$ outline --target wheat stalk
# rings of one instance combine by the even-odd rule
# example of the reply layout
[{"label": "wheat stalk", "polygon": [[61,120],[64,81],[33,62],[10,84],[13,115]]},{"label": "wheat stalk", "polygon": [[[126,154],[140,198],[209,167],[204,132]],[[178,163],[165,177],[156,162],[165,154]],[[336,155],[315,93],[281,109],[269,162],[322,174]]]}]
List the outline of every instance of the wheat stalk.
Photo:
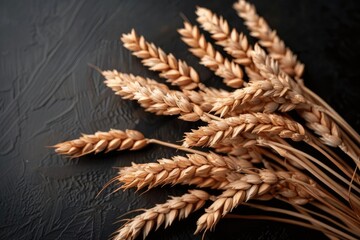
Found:
[{"label": "wheat stalk", "polygon": [[169,83],[170,81],[172,85],[176,85],[183,89],[189,90],[198,87],[199,79],[198,73],[184,61],[178,60],[171,54],[166,54],[162,49],[157,47],[152,43],[147,42],[143,36],[138,37],[134,29],[132,29],[131,33],[125,34],[122,35],[121,39],[124,44],[124,47],[132,51],[135,56],[142,59],[142,63],[146,66],[151,70],[160,72],[160,76],[166,78]]},{"label": "wheat stalk", "polygon": [[162,224],[166,228],[172,224],[177,218],[180,220],[188,217],[191,213],[196,211],[203,207],[207,200],[209,200],[211,196],[207,192],[199,190],[189,190],[189,192],[180,197],[173,197],[169,199],[166,203],[156,205],[155,207],[145,210],[145,212],[133,218],[128,221],[119,229],[115,233],[114,240],[134,240],[141,232],[144,238],[148,235],[151,230],[158,229]]},{"label": "wheat stalk", "polygon": [[205,66],[214,71],[215,74],[223,78],[225,84],[231,87],[236,88],[241,87],[244,83],[243,76],[243,72],[241,68],[237,63],[233,62],[222,56],[220,52],[216,51],[212,45],[206,41],[205,37],[200,32],[197,26],[192,26],[189,22],[184,22],[184,28],[178,30],[182,37],[182,39],[187,45],[192,47],[188,50],[201,59],[200,63]]},{"label": "wheat stalk", "polygon": [[239,16],[245,20],[245,25],[249,28],[251,36],[255,37],[259,39],[259,44],[266,47],[272,58],[279,61],[282,70],[291,76],[295,77],[296,80],[300,81],[304,70],[304,64],[297,60],[297,56],[288,48],[285,45],[285,44],[279,37],[268,25],[264,18],[260,17],[256,12],[255,7],[244,0],[239,0],[233,5]]},{"label": "wheat stalk", "polygon": [[107,152],[115,150],[136,150],[140,149],[144,147],[148,144],[148,139],[145,138],[142,133],[135,130],[128,130],[124,131],[112,129],[107,132],[103,132],[99,131],[94,134],[83,134],[80,138],[60,143],[53,146],[56,153],[73,157],[79,157],[87,154],[94,153],[98,153],[103,151]]},{"label": "wheat stalk", "polygon": [[277,135],[283,138],[290,138],[295,141],[299,141],[307,139],[304,128],[298,123],[282,116],[273,114],[255,113],[250,113],[246,114],[243,114],[238,117],[231,117],[218,121],[211,121],[208,126],[205,126],[186,134],[183,144],[183,146],[213,146],[226,138],[232,138],[244,132],[250,132],[259,135]]}]

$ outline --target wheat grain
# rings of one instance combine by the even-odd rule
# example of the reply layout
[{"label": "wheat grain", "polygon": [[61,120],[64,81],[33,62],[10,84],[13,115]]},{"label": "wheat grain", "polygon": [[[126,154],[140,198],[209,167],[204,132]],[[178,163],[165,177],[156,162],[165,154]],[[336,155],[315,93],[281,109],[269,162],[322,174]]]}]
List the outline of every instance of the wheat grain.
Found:
[{"label": "wheat grain", "polygon": [[262,135],[264,134],[272,136],[278,135],[283,138],[290,138],[295,141],[300,141],[307,138],[304,128],[298,123],[280,115],[259,113],[250,113],[246,114],[243,114],[238,117],[231,117],[218,121],[212,121],[206,126],[200,128],[189,133],[186,133],[183,145],[187,147],[192,146],[213,146],[226,138],[232,138],[244,132],[250,132],[258,135]]},{"label": "wheat grain", "polygon": [[243,76],[243,72],[240,66],[234,62],[224,58],[220,52],[216,51],[212,45],[206,41],[205,37],[200,32],[197,26],[192,26],[189,22],[184,22],[184,28],[178,30],[182,37],[182,40],[191,48],[189,49],[193,54],[201,59],[200,63],[205,66],[214,71],[215,74],[223,78],[225,84],[231,87],[236,88],[240,87],[244,84]]},{"label": "wheat grain", "polygon": [[87,154],[94,153],[98,153],[103,151],[107,152],[115,150],[136,150],[140,149],[144,147],[148,144],[148,139],[145,138],[142,133],[135,130],[126,130],[125,132],[120,130],[111,129],[111,130],[107,132],[103,132],[99,131],[94,134],[88,135],[89,134],[84,134],[78,139],[68,141],[57,144],[53,146],[56,153],[66,155],[73,157],[79,157]]},{"label": "wheat grain", "polygon": [[196,211],[203,207],[203,206],[210,197],[210,195],[204,191],[198,190],[189,190],[189,192],[180,197],[174,197],[170,198],[167,202],[163,204],[159,204],[152,208],[147,210],[143,213],[131,219],[127,222],[119,229],[115,233],[114,240],[134,240],[141,232],[144,238],[148,235],[151,230],[158,229],[162,224],[166,228],[172,224],[176,218],[180,220],[188,217],[191,213]]},{"label": "wheat grain", "polygon": [[249,29],[252,36],[257,38],[261,41],[258,42],[264,47],[266,47],[272,58],[279,61],[281,69],[288,74],[296,79],[300,81],[304,70],[304,64],[297,60],[297,56],[288,48],[286,47],[284,42],[280,39],[276,32],[271,29],[267,23],[264,18],[260,17],[256,12],[255,7],[244,0],[240,0],[233,5],[239,16],[245,20],[245,24]]},{"label": "wheat grain", "polygon": [[151,70],[160,72],[160,76],[166,78],[169,83],[170,81],[172,85],[176,85],[183,89],[193,89],[198,87],[199,79],[198,73],[184,61],[178,60],[171,54],[166,54],[162,49],[157,47],[152,43],[147,42],[143,36],[138,37],[134,29],[132,29],[131,33],[123,34],[121,39],[127,49],[131,50],[135,56],[142,59],[142,63],[146,66]]}]

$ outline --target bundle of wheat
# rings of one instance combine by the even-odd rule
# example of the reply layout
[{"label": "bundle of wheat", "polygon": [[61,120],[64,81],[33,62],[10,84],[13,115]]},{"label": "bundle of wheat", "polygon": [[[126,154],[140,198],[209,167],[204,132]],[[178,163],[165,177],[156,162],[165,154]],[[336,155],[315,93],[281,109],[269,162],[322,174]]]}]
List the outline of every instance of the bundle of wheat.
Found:
[{"label": "bundle of wheat", "polygon": [[[222,217],[262,219],[291,223],[321,231],[331,239],[358,239],[360,235],[360,183],[356,171],[359,166],[360,136],[327,104],[317,95],[305,87],[302,78],[304,66],[280,38],[256,12],[255,7],[244,0],[240,0],[233,6],[250,31],[250,35],[259,39],[258,43],[251,47],[245,35],[230,27],[226,20],[207,9],[199,7],[196,11],[201,28],[209,33],[217,45],[221,46],[231,59],[226,58],[207,41],[198,27],[185,22],[183,28],[178,30],[182,39],[190,48],[190,52],[200,59],[200,63],[208,68],[223,80],[226,85],[235,89],[231,91],[213,89],[202,84],[198,73],[184,61],[176,59],[174,55],[168,54],[132,31],[128,34],[123,34],[121,38],[125,48],[129,49],[143,64],[180,89],[172,91],[165,85],[154,80],[115,71],[99,71],[105,78],[105,84],[124,99],[136,100],[145,110],[160,115],[179,115],[180,119],[187,121],[203,121],[206,125],[185,134],[182,145],[146,138],[140,132],[133,130],[112,130],[83,136],[77,139],[54,145],[56,153],[77,157],[92,153],[106,152],[114,150],[138,150],[149,144],[158,144],[187,152],[187,156],[175,156],[170,159],[160,159],[155,163],[137,164],[119,169],[118,174],[106,186],[112,183],[120,185],[117,190],[152,188],[168,184],[192,185],[196,188],[179,197],[171,197],[166,203],[160,204],[127,221],[114,235],[114,239],[134,239],[141,234],[145,238],[151,230],[169,226],[177,219],[183,219],[193,212],[201,209],[207,201],[212,202],[198,220],[196,233],[213,229]],[[229,213],[240,205],[245,205],[269,212],[277,212],[280,217],[257,215],[237,215]],[[291,208],[282,209],[269,206],[265,200],[274,199],[290,204]],[[294,141],[303,143],[319,153],[316,158],[304,150],[298,148]],[[340,148],[347,156],[346,160],[331,148]],[[212,151],[200,151],[191,147],[206,147]],[[219,191],[219,195],[211,195],[211,188]],[[262,204],[248,203],[255,200],[263,200]]]}]

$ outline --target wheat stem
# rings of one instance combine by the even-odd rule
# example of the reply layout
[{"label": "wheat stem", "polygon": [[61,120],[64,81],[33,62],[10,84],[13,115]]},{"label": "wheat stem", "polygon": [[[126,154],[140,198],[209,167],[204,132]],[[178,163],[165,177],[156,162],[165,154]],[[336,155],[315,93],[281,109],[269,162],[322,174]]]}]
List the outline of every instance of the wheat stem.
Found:
[{"label": "wheat stem", "polygon": [[277,208],[260,205],[259,204],[245,203],[244,205],[248,206],[262,210],[269,212],[273,212],[285,214],[291,216],[305,220],[306,220],[321,227],[326,229],[346,239],[356,240],[357,239],[351,236],[346,233],[339,230],[330,225],[329,225],[311,217],[309,217],[305,215],[288,210]]},{"label": "wheat stem", "polygon": [[307,228],[317,230],[335,237],[336,238],[331,240],[336,240],[340,239],[340,236],[336,235],[330,231],[322,228],[318,226],[314,226],[314,225],[299,221],[300,220],[295,220],[284,217],[277,217],[262,215],[247,215],[231,214],[227,214],[224,218],[240,219],[253,220],[266,220],[280,222],[284,223],[291,224]]}]

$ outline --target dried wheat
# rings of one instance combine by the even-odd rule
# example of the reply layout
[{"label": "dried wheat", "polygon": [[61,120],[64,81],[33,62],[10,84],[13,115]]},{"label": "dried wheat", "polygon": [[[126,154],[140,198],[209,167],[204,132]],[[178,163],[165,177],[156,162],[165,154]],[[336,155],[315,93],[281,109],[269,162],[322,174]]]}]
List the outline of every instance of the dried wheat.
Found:
[{"label": "dried wheat", "polygon": [[248,41],[246,37],[243,33],[239,33],[234,28],[230,30],[228,22],[224,18],[213,13],[209,10],[205,8],[198,7],[196,13],[198,17],[197,20],[201,25],[203,29],[211,33],[211,37],[215,40],[217,44],[223,47],[226,52],[234,58],[234,62],[244,66],[247,74],[249,78],[253,81],[262,79],[258,72],[253,63],[250,55],[252,48]]},{"label": "dried wheat", "polygon": [[289,202],[298,205],[303,205],[309,202],[314,200],[311,194],[307,191],[303,185],[299,184],[299,182],[308,186],[306,187],[312,186],[310,187],[316,188],[317,186],[315,182],[310,178],[304,174],[299,172],[278,172],[276,173],[279,178],[279,182],[271,188],[271,194],[279,198],[285,199]]},{"label": "dried wheat", "polygon": [[335,122],[330,118],[323,112],[319,110],[315,105],[306,109],[297,111],[301,117],[305,119],[307,126],[320,136],[320,140],[327,145],[334,147],[338,147],[354,159],[357,164],[359,164],[359,158],[358,154],[350,145],[345,143],[341,135],[341,131]]},{"label": "dried wheat", "polygon": [[111,130],[107,132],[103,132],[99,131],[94,134],[90,135],[84,134],[78,139],[68,141],[54,145],[55,151],[56,153],[66,155],[73,157],[79,157],[87,154],[94,153],[98,153],[103,151],[107,152],[115,150],[136,150],[140,149],[144,147],[148,144],[148,139],[145,138],[142,133],[135,130],[126,130],[125,132],[120,130],[111,129]]},{"label": "dried wheat", "polygon": [[294,109],[302,101],[297,98],[292,99],[293,101],[284,97],[288,90],[285,86],[284,89],[279,80],[275,78],[271,78],[270,81],[264,80],[249,83],[246,87],[234,91],[226,96],[207,96],[207,94],[203,94],[203,99],[212,107],[210,111],[221,116],[225,116],[233,112],[238,113],[255,111],[254,112],[262,111],[260,112],[271,113],[277,110],[284,112]]},{"label": "dried wheat", "polygon": [[181,119],[188,121],[196,121],[200,119],[205,121],[209,121],[209,118],[198,105],[194,104],[185,94],[179,91],[164,89],[155,85],[149,85],[143,81],[137,81],[138,77],[122,73],[118,73],[115,78],[107,78],[105,84],[114,90],[116,94],[121,96],[125,99],[137,100],[141,106],[147,111],[152,112],[158,115],[181,115]]},{"label": "dried wheat", "polygon": [[232,171],[237,171],[241,169],[251,168],[252,164],[245,160],[232,157],[224,157],[214,153],[210,153],[205,156],[202,156],[198,154],[189,154],[185,157],[181,156],[176,156],[171,159],[162,159],[158,160],[158,163],[138,164],[134,164],[130,167],[125,167],[120,169],[119,174],[114,180],[116,180],[123,185],[119,188],[124,189],[135,187],[139,189],[146,187],[151,188],[161,185],[168,184],[193,184],[199,187],[224,188],[228,183],[226,179],[227,174]]},{"label": "dried wheat", "polygon": [[249,33],[253,36],[259,39],[259,43],[264,47],[266,47],[272,58],[279,61],[281,69],[289,75],[294,77],[298,80],[301,78],[304,70],[304,64],[297,60],[297,56],[288,48],[285,45],[285,44],[279,37],[268,25],[264,18],[257,15],[255,7],[244,0],[240,0],[234,4],[234,7],[240,17],[244,19],[247,26],[251,32]]},{"label": "dried wheat", "polygon": [[303,127],[298,123],[280,115],[259,113],[250,113],[246,114],[243,114],[238,117],[232,117],[226,118],[220,121],[211,121],[208,126],[205,126],[186,134],[183,144],[183,146],[213,146],[226,138],[232,138],[237,136],[241,133],[248,132],[254,133],[260,135],[266,134],[267,135],[273,136],[277,135],[283,138],[290,138],[295,141],[300,141],[306,139],[305,131]]},{"label": "dried wheat", "polygon": [[200,63],[205,66],[214,71],[216,75],[221,77],[224,79],[224,83],[231,87],[237,88],[242,86],[244,82],[243,79],[243,72],[240,66],[236,63],[224,58],[220,52],[216,51],[212,45],[206,41],[205,37],[200,32],[197,26],[192,26],[189,22],[184,22],[184,28],[178,30],[182,37],[182,39],[187,45],[191,47],[189,50],[196,56],[201,59]]},{"label": "dried wheat", "polygon": [[211,206],[206,209],[206,213],[199,218],[197,222],[197,228],[195,232],[196,234],[203,230],[212,230],[221,218],[231,211],[240,204],[249,200],[265,194],[271,190],[271,186],[278,182],[278,178],[275,173],[267,170],[261,170],[258,174],[254,173],[245,175],[240,179],[229,184],[229,189],[225,190],[222,194],[218,196]]},{"label": "dried wheat", "polygon": [[160,76],[166,78],[169,83],[170,81],[172,85],[176,85],[183,89],[193,89],[198,87],[199,79],[198,73],[191,67],[188,66],[186,62],[177,59],[171,54],[167,54],[160,48],[158,48],[152,43],[147,42],[143,36],[138,37],[134,29],[132,29],[131,33],[127,34],[123,34],[121,39],[123,42],[125,47],[133,52],[133,56],[134,55],[142,59],[142,63],[150,68],[150,70],[161,72]]},{"label": "dried wheat", "polygon": [[114,240],[134,240],[141,232],[144,238],[148,235],[151,230],[158,229],[162,224],[166,228],[172,224],[176,218],[180,220],[186,218],[193,212],[198,210],[203,207],[203,206],[210,197],[210,195],[204,191],[198,190],[189,190],[189,192],[179,197],[174,197],[170,198],[167,202],[163,204],[159,204],[152,208],[147,210],[143,213],[133,218],[128,221],[119,229],[115,233]]},{"label": "dried wheat", "polygon": [[277,83],[274,87],[280,89],[284,89],[288,98],[294,103],[301,103],[305,102],[305,98],[301,95],[302,91],[299,85],[287,74],[278,66],[278,62],[274,59],[266,54],[264,50],[258,45],[255,45],[254,49],[251,55],[254,63],[256,67],[259,71],[261,76],[268,80],[275,81],[271,79],[276,79]]}]

